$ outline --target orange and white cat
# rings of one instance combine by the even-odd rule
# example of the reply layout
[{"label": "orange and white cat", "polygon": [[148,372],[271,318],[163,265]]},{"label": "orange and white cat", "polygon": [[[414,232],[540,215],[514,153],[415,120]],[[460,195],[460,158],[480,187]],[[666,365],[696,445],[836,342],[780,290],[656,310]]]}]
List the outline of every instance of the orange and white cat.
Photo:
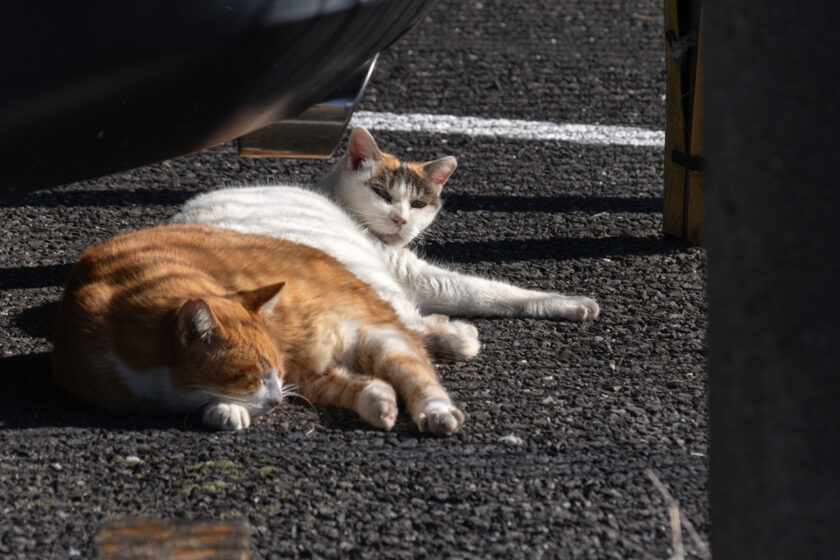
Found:
[{"label": "orange and white cat", "polygon": [[464,415],[454,406],[439,381],[420,336],[405,327],[391,306],[337,261],[319,250],[284,240],[200,225],[167,225],[121,235],[85,251],[72,271],[60,304],[54,338],[53,367],[54,383],[80,398],[112,410],[155,410],[186,413],[203,406],[203,421],[211,427],[237,430],[249,426],[252,417],[267,413],[282,403],[284,395],[295,390],[314,403],[355,410],[366,422],[386,430],[394,426],[399,394],[420,431],[448,435],[461,427]]}]

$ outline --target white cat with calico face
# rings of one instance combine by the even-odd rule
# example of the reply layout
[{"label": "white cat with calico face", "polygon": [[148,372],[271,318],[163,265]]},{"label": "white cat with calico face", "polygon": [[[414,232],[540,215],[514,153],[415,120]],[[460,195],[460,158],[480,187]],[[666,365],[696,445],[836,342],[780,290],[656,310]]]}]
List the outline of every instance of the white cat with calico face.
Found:
[{"label": "white cat with calico face", "polygon": [[[427,346],[435,359],[458,360],[473,357],[479,350],[477,331],[472,325],[461,321],[449,321],[445,315],[466,316],[520,316],[589,321],[598,318],[599,305],[590,298],[524,289],[506,283],[461,273],[426,262],[405,246],[431,224],[441,206],[440,192],[457,165],[452,156],[425,163],[403,162],[379,149],[373,137],[363,128],[357,127],[351,133],[346,154],[331,171],[310,190],[294,186],[263,186],[224,189],[200,195],[187,202],[172,221],[204,224],[276,237],[308,245],[332,255],[392,305],[407,327],[425,336]],[[459,336],[438,337],[442,327]]]},{"label": "white cat with calico face", "polygon": [[443,186],[456,167],[455,157],[448,156],[428,163],[404,163],[393,156],[380,151],[371,135],[363,128],[355,128],[351,134],[347,157],[317,184],[317,189],[327,194],[342,206],[361,225],[370,231],[381,241],[391,247],[403,247],[421,233],[431,224],[441,207],[440,195]]}]

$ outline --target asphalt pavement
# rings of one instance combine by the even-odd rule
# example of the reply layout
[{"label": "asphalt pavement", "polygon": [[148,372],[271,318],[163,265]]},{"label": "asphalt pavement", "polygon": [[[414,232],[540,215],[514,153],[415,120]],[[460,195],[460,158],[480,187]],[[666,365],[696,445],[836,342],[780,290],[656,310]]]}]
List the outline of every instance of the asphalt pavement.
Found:
[{"label": "asphalt pavement", "polygon": [[[602,306],[601,318],[590,325],[530,319],[476,319],[484,347],[477,360],[438,367],[444,384],[467,416],[463,429],[450,438],[424,437],[403,416],[389,434],[369,428],[350,413],[293,402],[239,434],[202,430],[197,418],[112,415],[94,410],[51,388],[48,382],[51,318],[70,264],[81,250],[118,232],[162,223],[191,195],[223,185],[313,180],[333,162],[238,158],[232,144],[132,171],[0,202],[0,558],[92,558],[95,535],[105,519],[129,516],[248,521],[254,558],[668,558],[673,549],[667,504],[648,475],[654,472],[677,501],[682,515],[706,541],[710,532],[708,493],[708,391],[705,370],[706,252],[662,235],[662,148],[503,139],[478,135],[373,131],[383,150],[417,160],[452,154],[460,160],[441,214],[417,251],[458,268],[536,288],[593,296]],[[425,20],[382,55],[360,108],[372,112],[426,113],[664,129],[664,56],[661,1],[611,2],[536,0],[524,2],[446,0],[439,2]],[[683,532],[687,557],[699,555],[698,546]]]}]

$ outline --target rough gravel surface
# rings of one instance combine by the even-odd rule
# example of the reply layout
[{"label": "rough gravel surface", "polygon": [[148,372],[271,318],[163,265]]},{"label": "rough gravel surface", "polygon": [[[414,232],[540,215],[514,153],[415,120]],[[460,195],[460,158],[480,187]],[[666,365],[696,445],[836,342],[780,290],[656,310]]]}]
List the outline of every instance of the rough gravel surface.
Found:
[{"label": "rough gravel surface", "polygon": [[[468,416],[462,430],[450,438],[422,437],[403,416],[389,434],[368,428],[350,413],[293,403],[241,433],[215,433],[201,429],[196,418],[123,416],[100,413],[52,389],[48,382],[51,317],[70,263],[81,250],[118,232],[163,222],[191,195],[224,184],[293,180],[305,183],[325,170],[330,162],[238,159],[231,144],[149,167],[0,202],[0,486],[0,558],[92,558],[96,532],[106,518],[136,516],[249,521],[254,558],[667,558],[672,551],[666,504],[646,474],[651,469],[669,489],[702,538],[708,539],[708,393],[705,372],[705,252],[661,235],[663,155],[659,149],[508,140],[432,134],[379,133],[380,146],[407,158],[428,159],[451,153],[460,159],[443,212],[416,250],[462,270],[534,287],[596,297],[603,308],[600,320],[589,325],[528,319],[477,319],[484,347],[477,360],[438,368],[445,385]],[[662,130],[664,79],[661,1],[605,2],[538,0],[523,2],[442,0],[422,23],[383,55],[361,106],[368,111],[425,112],[568,122],[618,124]],[[688,556],[699,551],[685,535]]]}]

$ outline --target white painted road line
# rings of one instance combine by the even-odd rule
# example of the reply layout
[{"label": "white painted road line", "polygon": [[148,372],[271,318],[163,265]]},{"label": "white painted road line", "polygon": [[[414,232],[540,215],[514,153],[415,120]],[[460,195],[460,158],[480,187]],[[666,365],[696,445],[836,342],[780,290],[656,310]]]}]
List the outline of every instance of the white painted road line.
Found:
[{"label": "white painted road line", "polygon": [[543,141],[559,141],[583,144],[664,147],[664,132],[633,127],[583,124],[557,123],[538,121],[468,117],[449,115],[421,114],[400,114],[381,112],[358,111],[352,116],[351,126],[362,126],[371,130],[425,132],[448,134],[461,134],[473,136],[489,136],[502,138]]}]

